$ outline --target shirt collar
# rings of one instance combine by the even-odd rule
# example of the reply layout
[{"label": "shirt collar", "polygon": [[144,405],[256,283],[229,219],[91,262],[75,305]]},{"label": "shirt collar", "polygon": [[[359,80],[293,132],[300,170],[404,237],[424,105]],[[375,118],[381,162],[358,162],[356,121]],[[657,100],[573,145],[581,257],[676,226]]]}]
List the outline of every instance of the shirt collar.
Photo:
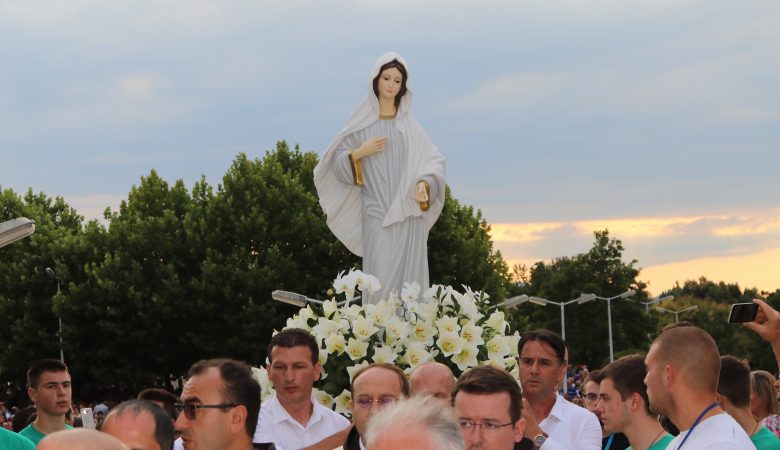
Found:
[{"label": "shirt collar", "polygon": [[[293,418],[279,401],[275,394],[269,401],[269,405],[268,405],[271,415],[272,423],[277,424],[286,421],[297,424],[301,426],[299,422]],[[321,405],[312,397],[311,401],[313,406],[312,410],[312,414],[306,426],[306,428],[317,422],[323,417],[322,410],[317,407]]]}]

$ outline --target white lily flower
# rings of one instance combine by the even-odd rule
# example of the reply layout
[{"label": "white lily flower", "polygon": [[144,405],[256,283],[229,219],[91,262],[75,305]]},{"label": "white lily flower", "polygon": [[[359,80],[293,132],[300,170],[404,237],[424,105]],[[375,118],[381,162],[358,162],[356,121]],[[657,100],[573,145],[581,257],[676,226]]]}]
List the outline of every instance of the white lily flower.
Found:
[{"label": "white lily flower", "polygon": [[436,321],[436,325],[440,333],[451,333],[455,334],[459,332],[461,327],[458,323],[458,318],[456,317],[446,316],[441,318]]},{"label": "white lily flower", "polygon": [[492,360],[497,359],[505,358],[511,352],[510,341],[509,337],[506,336],[496,335],[489,341],[488,341],[486,346],[488,353],[488,358]]},{"label": "white lily flower", "polygon": [[368,366],[369,362],[365,360],[364,360],[360,362],[360,363],[350,367],[347,367],[347,371],[349,378],[350,383],[351,383],[356,372],[362,368]]},{"label": "white lily flower", "polygon": [[326,353],[335,353],[340,355],[344,352],[346,345],[346,339],[341,333],[337,332],[333,332],[324,339],[325,349]]},{"label": "white lily flower", "polygon": [[463,348],[466,344],[464,339],[459,336],[455,333],[450,333],[444,332],[439,334],[439,336],[436,342],[438,348],[441,349],[443,356],[448,357],[461,353]]},{"label": "white lily flower", "polygon": [[437,334],[437,329],[428,322],[420,320],[419,319],[412,330],[412,337],[414,341],[418,342],[427,346],[431,346],[433,344],[435,335]]},{"label": "white lily flower", "polygon": [[409,323],[406,321],[395,315],[385,318],[385,343],[390,344],[399,340],[405,340],[408,338],[409,330]]},{"label": "white lily flower", "polygon": [[372,318],[359,316],[353,321],[352,328],[353,334],[359,339],[363,341],[367,341],[372,335],[379,331],[379,328],[376,327]]},{"label": "white lily flower", "polygon": [[379,280],[375,276],[368,274],[364,274],[357,282],[357,286],[360,291],[364,293],[368,291],[370,295],[375,293],[381,289],[381,284]]},{"label": "white lily flower", "polygon": [[466,344],[462,346],[461,352],[455,355],[451,359],[451,361],[456,364],[461,371],[464,371],[470,368],[478,365],[478,361],[477,357],[478,353],[478,348],[475,346]]},{"label": "white lily flower", "polygon": [[505,321],[505,317],[503,311],[494,311],[484,323],[484,326],[491,328],[502,334],[506,331],[508,327],[508,323]]},{"label": "white lily flower", "polygon": [[401,293],[401,299],[404,301],[416,301],[418,300],[421,288],[417,282],[413,282],[411,283],[404,283]]},{"label": "white lily flower", "polygon": [[351,405],[352,397],[350,392],[348,389],[344,389],[341,394],[334,399],[335,403],[335,411],[340,414],[351,416]]},{"label": "white lily flower", "polygon": [[349,338],[348,342],[344,350],[353,361],[358,360],[362,358],[366,355],[368,347],[368,342],[361,340],[353,338]]},{"label": "white lily flower", "polygon": [[470,321],[463,325],[460,332],[460,336],[470,345],[477,346],[482,345],[485,343],[482,337],[483,329],[475,324],[474,322]]},{"label": "white lily flower", "polygon": [[407,348],[404,359],[411,369],[413,369],[417,366],[426,362],[433,360],[433,356],[426,348],[426,346],[419,342],[412,342]]},{"label": "white lily flower", "polygon": [[329,319],[325,317],[319,317],[317,325],[312,328],[312,332],[320,345],[321,345],[323,339],[333,333],[338,332],[341,326],[340,323]]},{"label": "white lily flower", "polygon": [[285,328],[298,328],[306,330],[311,332],[311,326],[310,328],[306,320],[302,319],[298,316],[294,316],[293,318],[289,318],[287,319]]},{"label": "white lily flower", "polygon": [[330,409],[334,405],[334,400],[332,396],[326,392],[315,388],[313,387],[312,394],[317,401],[324,406]]},{"label": "white lily flower", "polygon": [[476,303],[467,299],[464,295],[464,297],[459,304],[460,306],[460,314],[472,320],[479,320],[484,316],[479,311]]},{"label": "white lily flower", "polygon": [[373,362],[380,364],[386,363],[387,364],[394,364],[396,359],[398,358],[398,354],[390,347],[386,346],[374,348]]},{"label": "white lily flower", "polygon": [[[333,315],[338,312],[338,306],[336,300],[325,300],[322,305],[323,309],[323,313],[325,317],[329,318]],[[333,318],[334,321],[337,321],[337,318]]]}]

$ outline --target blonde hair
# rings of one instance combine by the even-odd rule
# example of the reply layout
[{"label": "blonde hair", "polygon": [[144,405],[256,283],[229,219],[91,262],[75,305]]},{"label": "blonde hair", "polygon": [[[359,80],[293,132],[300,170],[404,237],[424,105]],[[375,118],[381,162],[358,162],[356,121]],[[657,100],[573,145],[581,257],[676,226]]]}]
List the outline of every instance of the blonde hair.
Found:
[{"label": "blonde hair", "polygon": [[774,386],[775,378],[769,372],[762,370],[751,371],[750,377],[751,383],[751,392],[756,394],[760,398],[763,409],[770,415],[774,415],[778,413],[777,392]]}]

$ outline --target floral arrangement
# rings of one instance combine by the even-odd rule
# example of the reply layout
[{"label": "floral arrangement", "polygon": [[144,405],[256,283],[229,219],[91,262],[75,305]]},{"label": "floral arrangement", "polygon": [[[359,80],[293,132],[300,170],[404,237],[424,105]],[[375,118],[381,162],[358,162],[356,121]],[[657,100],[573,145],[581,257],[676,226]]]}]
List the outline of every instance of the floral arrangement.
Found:
[{"label": "floral arrangement", "polygon": [[[464,292],[458,292],[449,286],[435,285],[422,292],[418,283],[406,283],[400,294],[374,304],[360,305],[356,293],[375,293],[381,285],[374,276],[353,269],[347,273],[341,272],[333,283],[332,298],[321,305],[309,304],[287,321],[286,328],[301,328],[313,333],[320,347],[319,358],[322,368],[319,390],[315,389],[315,395],[321,403],[343,414],[348,414],[350,397],[349,386],[352,377],[357,370],[372,363],[390,363],[402,368],[408,374],[418,365],[433,360],[446,364],[458,375],[469,368],[484,364],[493,364],[512,372],[517,372],[516,361],[519,333],[508,335],[509,326],[502,311],[492,304],[487,294],[464,287]],[[256,369],[255,375],[261,383],[263,400],[273,392],[264,369]],[[336,301],[339,295],[344,297],[340,304]]]}]

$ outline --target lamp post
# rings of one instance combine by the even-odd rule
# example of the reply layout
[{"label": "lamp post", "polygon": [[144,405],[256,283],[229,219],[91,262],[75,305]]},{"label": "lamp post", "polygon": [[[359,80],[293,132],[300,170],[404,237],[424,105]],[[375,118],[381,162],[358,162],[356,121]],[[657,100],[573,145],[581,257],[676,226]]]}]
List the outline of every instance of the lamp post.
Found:
[{"label": "lamp post", "polygon": [[609,342],[610,362],[614,362],[613,339],[612,332],[611,309],[611,301],[617,299],[621,298],[626,299],[632,296],[636,293],[634,290],[629,290],[612,297],[594,297],[601,300],[606,300],[608,304],[608,324]]},{"label": "lamp post", "polygon": [[35,229],[35,222],[27,218],[21,217],[0,223],[0,247],[3,247],[15,241],[26,237],[34,233]]},{"label": "lamp post", "polygon": [[499,305],[509,308],[513,308],[520,304],[528,302],[541,306],[549,304],[560,306],[561,326],[561,336],[564,341],[566,340],[565,331],[565,317],[564,310],[565,306],[574,303],[582,304],[593,300],[597,298],[594,294],[581,294],[578,298],[564,302],[557,302],[539,297],[523,295],[511,298]]},{"label": "lamp post", "polygon": [[694,305],[679,311],[673,310],[668,309],[660,307],[656,307],[655,309],[662,312],[670,313],[675,315],[675,323],[679,323],[679,314],[682,314],[681,313],[698,309],[698,305]]},{"label": "lamp post", "polygon": [[[61,314],[58,314],[59,329],[58,333],[59,337],[59,342],[60,358],[61,362],[65,363],[64,356],[63,346],[62,325],[62,319]],[[46,267],[45,270],[46,275],[55,280],[57,284],[57,296],[59,299],[60,293],[60,283],[56,276],[55,272],[51,267]]]},{"label": "lamp post", "polygon": [[[301,308],[306,306],[307,303],[312,303],[320,305],[325,303],[321,300],[309,298],[305,295],[283,290],[276,290],[272,292],[272,299],[276,301],[293,305]],[[358,296],[349,300],[345,300],[337,303],[337,306],[342,306],[361,299],[363,296]]]},{"label": "lamp post", "polygon": [[663,297],[657,296],[647,301],[642,301],[626,298],[626,300],[632,302],[642,304],[646,307],[646,313],[649,313],[649,306],[658,303],[674,299],[674,295],[668,295]]},{"label": "lamp post", "polygon": [[[584,304],[597,298],[595,294],[586,294],[582,293],[578,298],[564,302],[556,302],[540,297],[523,295],[510,298],[500,305],[509,308],[513,308],[520,304],[527,302],[542,306],[549,304],[560,306],[561,328],[561,336],[564,341],[566,340],[565,331],[565,317],[564,310],[565,306],[573,303]],[[564,394],[567,390],[567,377],[565,373],[563,381],[563,388]]]}]

